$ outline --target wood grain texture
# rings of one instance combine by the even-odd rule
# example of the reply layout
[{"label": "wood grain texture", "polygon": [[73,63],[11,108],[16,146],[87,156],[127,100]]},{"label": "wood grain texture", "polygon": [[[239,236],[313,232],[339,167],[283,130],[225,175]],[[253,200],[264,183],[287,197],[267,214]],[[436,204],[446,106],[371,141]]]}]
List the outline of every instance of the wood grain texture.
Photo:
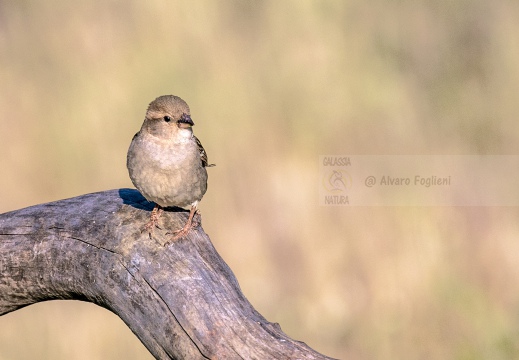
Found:
[{"label": "wood grain texture", "polygon": [[0,316],[36,302],[57,299],[71,299],[89,301],[112,311],[122,319],[157,359],[330,359],[284,334],[278,325],[269,322],[255,310],[242,293],[233,273],[217,252],[201,227],[192,230],[187,237],[165,247],[159,244],[166,241],[166,232],[179,229],[187,219],[187,212],[179,209],[170,209],[161,215],[153,240],[140,230],[148,220],[153,204],[146,201],[136,190],[123,189],[95,193],[0,214]]}]

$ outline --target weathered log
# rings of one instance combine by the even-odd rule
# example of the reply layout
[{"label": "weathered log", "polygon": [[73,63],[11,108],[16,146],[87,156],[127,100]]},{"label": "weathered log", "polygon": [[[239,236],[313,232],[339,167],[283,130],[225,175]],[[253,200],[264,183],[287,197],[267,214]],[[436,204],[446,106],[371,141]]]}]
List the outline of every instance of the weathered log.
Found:
[{"label": "weathered log", "polygon": [[233,273],[216,251],[209,238],[200,226],[190,231],[188,236],[164,247],[159,242],[165,242],[167,231],[179,229],[186,220],[188,214],[180,209],[170,209],[164,212],[152,239],[141,229],[148,220],[153,204],[147,202],[136,190],[123,189],[90,194],[0,214],[0,316],[36,302],[57,299],[72,299],[92,302],[110,310],[122,319],[157,359],[331,359],[316,352],[303,343],[293,340],[281,331],[279,325],[269,322],[255,310],[242,293]]}]

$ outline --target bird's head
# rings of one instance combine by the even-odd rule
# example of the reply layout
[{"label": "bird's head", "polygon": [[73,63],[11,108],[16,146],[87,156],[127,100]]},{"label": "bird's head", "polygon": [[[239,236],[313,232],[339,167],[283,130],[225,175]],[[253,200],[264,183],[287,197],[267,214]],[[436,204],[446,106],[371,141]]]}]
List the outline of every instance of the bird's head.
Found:
[{"label": "bird's head", "polygon": [[158,96],[158,98],[151,102],[147,110],[143,128],[151,134],[159,138],[170,139],[177,136],[188,137],[192,137],[192,127],[194,123],[190,115],[190,109],[186,102],[179,97],[172,95]]}]

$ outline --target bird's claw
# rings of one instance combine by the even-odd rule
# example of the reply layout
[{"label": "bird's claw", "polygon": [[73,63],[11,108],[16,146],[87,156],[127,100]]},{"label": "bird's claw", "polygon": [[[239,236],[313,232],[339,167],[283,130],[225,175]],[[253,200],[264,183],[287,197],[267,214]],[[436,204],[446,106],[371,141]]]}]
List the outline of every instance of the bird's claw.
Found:
[{"label": "bird's claw", "polygon": [[149,238],[152,239],[153,232],[155,227],[161,230],[161,229],[158,225],[158,221],[161,215],[163,210],[157,203],[152,211],[149,222],[142,228],[141,233],[145,231],[147,231],[149,235]]},{"label": "bird's claw", "polygon": [[170,235],[173,234],[174,236],[163,245],[166,246],[173,242],[175,242],[181,238],[184,238],[189,232],[192,228],[197,228],[200,224],[200,219],[201,217],[198,209],[192,209],[190,213],[190,215],[184,227],[171,233],[166,233],[166,235]]}]

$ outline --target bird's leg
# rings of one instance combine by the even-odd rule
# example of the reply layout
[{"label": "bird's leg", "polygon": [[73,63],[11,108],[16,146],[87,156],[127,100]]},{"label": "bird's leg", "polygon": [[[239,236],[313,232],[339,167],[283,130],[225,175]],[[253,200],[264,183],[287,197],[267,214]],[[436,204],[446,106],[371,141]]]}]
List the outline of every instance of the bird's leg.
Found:
[{"label": "bird's leg", "polygon": [[201,215],[200,210],[197,209],[194,214],[192,221],[192,225],[191,228],[195,228],[201,225]]},{"label": "bird's leg", "polygon": [[176,241],[180,238],[181,238],[187,235],[191,228],[195,227],[199,224],[197,221],[196,225],[193,221],[194,216],[198,213],[197,204],[199,202],[195,202],[191,207],[189,216],[187,221],[183,228],[174,232],[174,236],[163,245],[165,246]]},{"label": "bird's leg", "polygon": [[153,210],[152,210],[149,222],[144,226],[143,231],[145,230],[148,231],[150,239],[152,238],[153,231],[155,227],[159,228],[160,229],[157,224],[161,214],[162,214],[163,210],[163,209],[160,205],[156,204]]}]

